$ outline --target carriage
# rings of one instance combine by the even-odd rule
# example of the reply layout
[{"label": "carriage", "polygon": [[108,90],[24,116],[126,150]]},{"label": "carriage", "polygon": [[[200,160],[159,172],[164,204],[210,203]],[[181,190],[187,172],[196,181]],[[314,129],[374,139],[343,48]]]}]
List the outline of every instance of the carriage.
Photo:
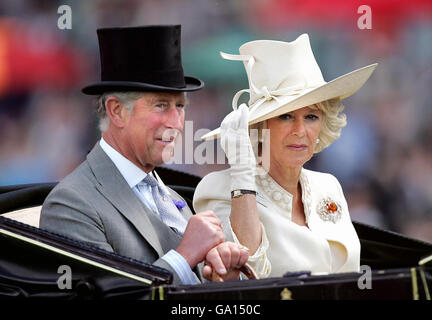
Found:
[{"label": "carriage", "polygon": [[[40,208],[45,198],[57,183],[40,183],[0,187],[0,298],[89,299],[126,299],[183,301],[198,300],[205,301],[236,300],[361,300],[379,299],[392,300],[430,300],[432,285],[432,244],[354,221],[353,223],[361,242],[361,272],[324,275],[312,275],[307,270],[286,274],[280,277],[244,281],[208,282],[197,285],[172,285],[172,273],[167,270],[91,246],[64,236],[43,230],[37,227]],[[190,207],[194,191],[200,177],[160,166],[157,171],[166,184],[182,195]]]}]

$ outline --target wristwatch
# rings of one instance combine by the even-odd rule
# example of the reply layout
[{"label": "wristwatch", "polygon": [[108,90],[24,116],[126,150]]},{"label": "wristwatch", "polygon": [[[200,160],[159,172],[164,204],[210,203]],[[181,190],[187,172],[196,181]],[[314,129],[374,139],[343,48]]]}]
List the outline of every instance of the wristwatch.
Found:
[{"label": "wristwatch", "polygon": [[246,194],[251,194],[256,195],[256,191],[250,190],[239,189],[237,190],[231,191],[231,198],[237,198],[242,196]]}]

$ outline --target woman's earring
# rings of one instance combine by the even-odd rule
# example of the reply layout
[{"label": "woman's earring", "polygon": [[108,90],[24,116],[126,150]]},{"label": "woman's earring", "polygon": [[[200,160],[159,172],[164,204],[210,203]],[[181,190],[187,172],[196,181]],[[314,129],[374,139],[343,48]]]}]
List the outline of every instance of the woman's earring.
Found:
[{"label": "woman's earring", "polygon": [[321,141],[320,140],[318,137],[316,140],[316,144],[317,144]]}]

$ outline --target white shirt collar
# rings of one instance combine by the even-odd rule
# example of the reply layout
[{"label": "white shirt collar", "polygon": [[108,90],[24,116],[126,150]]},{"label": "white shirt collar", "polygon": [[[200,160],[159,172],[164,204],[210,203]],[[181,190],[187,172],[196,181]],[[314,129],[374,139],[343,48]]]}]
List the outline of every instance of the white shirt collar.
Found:
[{"label": "white shirt collar", "polygon": [[[130,187],[133,188],[144,179],[147,175],[147,173],[138,167],[112,147],[101,137],[100,145],[103,150],[113,162]],[[153,171],[154,177],[158,180],[159,184],[166,192],[170,193],[169,191],[161,179],[155,171]]]},{"label": "white shirt collar", "polygon": [[147,176],[147,173],[138,167],[112,147],[102,138],[101,138],[100,142],[100,146],[112,161],[126,181],[131,188],[133,188]]}]

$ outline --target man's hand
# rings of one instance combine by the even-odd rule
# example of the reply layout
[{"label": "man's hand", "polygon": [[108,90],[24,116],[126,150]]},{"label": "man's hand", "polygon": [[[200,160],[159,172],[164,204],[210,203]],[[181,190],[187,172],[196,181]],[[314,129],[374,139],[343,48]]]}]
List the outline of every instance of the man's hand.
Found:
[{"label": "man's hand", "polygon": [[229,280],[238,280],[240,272],[238,269],[244,265],[247,261],[249,256],[248,249],[241,245],[231,242],[224,242],[213,248],[207,253],[205,264],[202,271],[203,276],[208,280],[211,280],[213,271],[215,271],[224,281]]},{"label": "man's hand", "polygon": [[223,243],[225,239],[225,236],[223,232],[220,219],[211,211],[203,211],[205,212],[198,213],[192,216],[189,220],[181,242],[176,251],[183,256],[190,266],[192,268],[205,259],[208,252],[217,245]]}]

